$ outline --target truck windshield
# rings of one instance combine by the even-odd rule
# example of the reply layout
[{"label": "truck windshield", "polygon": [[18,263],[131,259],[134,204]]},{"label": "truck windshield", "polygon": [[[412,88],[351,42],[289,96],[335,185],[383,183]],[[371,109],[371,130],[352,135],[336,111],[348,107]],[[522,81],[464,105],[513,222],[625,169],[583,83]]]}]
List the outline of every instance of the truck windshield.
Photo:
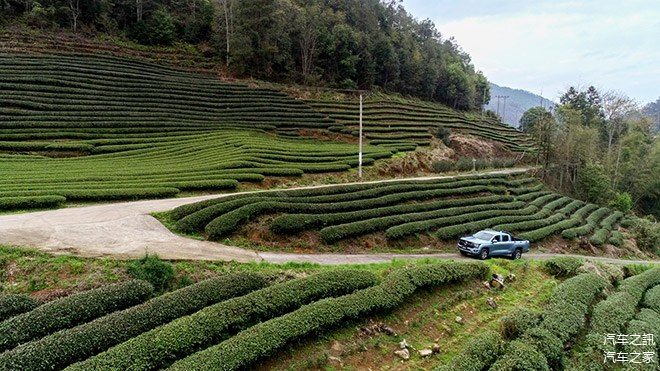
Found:
[{"label": "truck windshield", "polygon": [[490,241],[494,234],[482,231],[477,233],[474,236],[475,238],[487,241]]}]

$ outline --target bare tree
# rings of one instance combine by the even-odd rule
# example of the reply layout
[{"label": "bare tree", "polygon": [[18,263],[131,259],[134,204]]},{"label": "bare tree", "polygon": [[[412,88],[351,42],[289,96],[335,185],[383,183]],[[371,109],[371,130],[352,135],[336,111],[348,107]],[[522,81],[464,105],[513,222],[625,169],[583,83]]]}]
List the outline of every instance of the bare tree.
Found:
[{"label": "bare tree", "polygon": [[137,22],[138,22],[142,21],[143,15],[143,0],[136,0],[136,14]]},{"label": "bare tree", "polygon": [[614,91],[608,91],[602,95],[602,106],[605,122],[605,127],[608,139],[608,154],[610,153],[614,137],[620,137],[625,128],[625,116],[637,108],[637,103],[623,93]]},{"label": "bare tree", "polygon": [[234,33],[234,18],[233,16],[234,0],[217,0],[219,5],[222,9],[224,17],[225,34],[226,54],[226,66],[229,67],[230,55],[230,46],[232,37]]},{"label": "bare tree", "polygon": [[74,33],[77,31],[77,19],[79,18],[80,14],[80,10],[79,1],[81,0],[69,0],[69,7],[71,12],[72,20],[72,25]]},{"label": "bare tree", "polygon": [[322,11],[318,5],[311,6],[303,7],[299,10],[297,22],[300,33],[299,41],[301,52],[301,60],[302,74],[305,79],[307,79],[313,68],[314,59],[316,54],[319,27],[322,22]]}]

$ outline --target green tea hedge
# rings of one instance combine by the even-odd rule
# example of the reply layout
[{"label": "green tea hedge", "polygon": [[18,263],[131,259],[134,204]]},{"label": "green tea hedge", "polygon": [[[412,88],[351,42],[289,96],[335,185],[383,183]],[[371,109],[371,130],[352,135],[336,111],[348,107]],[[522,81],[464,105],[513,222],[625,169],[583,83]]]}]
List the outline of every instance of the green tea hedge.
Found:
[{"label": "green tea hedge", "polygon": [[57,299],[42,305],[29,312],[10,318],[0,323],[0,350],[10,349],[20,344],[55,332],[59,330],[70,328],[98,317],[141,303],[153,294],[153,287],[145,281],[137,280],[132,280],[126,282],[118,283]]},{"label": "green tea hedge", "polygon": [[370,271],[348,270],[333,270],[275,285],[207,307],[189,316],[182,317],[129,340],[85,361],[73,365],[66,370],[109,370],[130,369],[153,370],[165,367],[178,359],[217,343],[232,333],[273,317],[279,316],[310,302],[326,297],[348,294],[356,290],[366,288],[376,283],[376,277]]},{"label": "green tea hedge", "polygon": [[71,364],[85,359],[147,331],[181,317],[195,312],[211,304],[250,292],[264,286],[266,282],[261,275],[248,272],[217,277],[159,296],[139,305],[101,317],[95,320],[19,346],[9,351],[0,354],[0,370],[42,370],[61,369]]},{"label": "green tea hedge", "polygon": [[38,306],[36,299],[26,294],[8,294],[4,295],[0,295],[0,322],[16,315],[31,311]]},{"label": "green tea hedge", "polygon": [[342,297],[323,299],[302,307],[295,311],[251,327],[217,345],[196,353],[173,364],[169,369],[174,370],[201,370],[205,369],[222,370],[232,370],[247,367],[258,359],[272,353],[293,340],[324,329],[344,323],[348,320],[358,318],[372,312],[390,310],[401,304],[406,298],[413,294],[418,287],[439,285],[443,283],[461,281],[484,276],[488,270],[487,266],[477,263],[449,263],[414,267],[399,270],[389,274],[381,284]]}]

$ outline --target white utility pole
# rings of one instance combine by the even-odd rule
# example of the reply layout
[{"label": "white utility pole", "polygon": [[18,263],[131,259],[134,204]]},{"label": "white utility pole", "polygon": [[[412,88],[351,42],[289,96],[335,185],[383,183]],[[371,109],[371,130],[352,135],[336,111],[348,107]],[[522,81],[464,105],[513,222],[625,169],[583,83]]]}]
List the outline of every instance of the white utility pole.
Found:
[{"label": "white utility pole", "polygon": [[359,148],[358,169],[358,175],[359,179],[362,179],[362,108],[363,98],[362,93],[360,93],[359,114]]}]

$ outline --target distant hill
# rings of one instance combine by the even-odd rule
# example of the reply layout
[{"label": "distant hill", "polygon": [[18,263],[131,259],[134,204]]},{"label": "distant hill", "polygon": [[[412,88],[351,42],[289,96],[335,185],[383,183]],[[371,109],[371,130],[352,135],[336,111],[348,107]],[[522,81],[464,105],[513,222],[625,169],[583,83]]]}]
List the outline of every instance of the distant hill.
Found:
[{"label": "distant hill", "polygon": [[499,111],[500,116],[504,115],[503,121],[511,126],[518,127],[520,119],[525,111],[531,108],[542,105],[545,107],[554,106],[556,103],[539,95],[524,90],[505,87],[490,83],[490,91],[491,99],[486,109],[498,113],[498,100],[496,96],[508,96],[505,106],[505,99],[500,98]]}]

